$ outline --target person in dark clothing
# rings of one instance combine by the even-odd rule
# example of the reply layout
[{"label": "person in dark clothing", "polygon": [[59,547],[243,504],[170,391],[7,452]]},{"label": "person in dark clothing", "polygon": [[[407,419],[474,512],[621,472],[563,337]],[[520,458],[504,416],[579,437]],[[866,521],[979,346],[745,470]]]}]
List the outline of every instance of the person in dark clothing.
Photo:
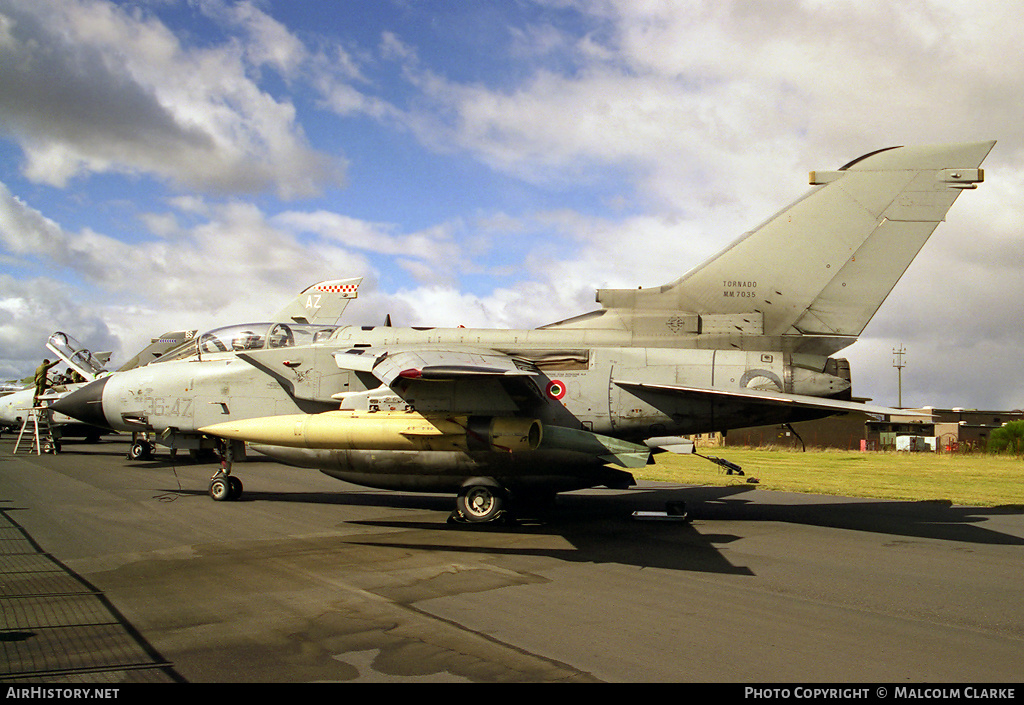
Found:
[{"label": "person in dark clothing", "polygon": [[51,368],[57,365],[60,361],[54,361],[52,364],[48,359],[44,359],[42,364],[36,369],[34,377],[35,387],[34,404],[38,406],[38,399],[45,393],[46,389],[50,386],[48,377],[48,373]]}]

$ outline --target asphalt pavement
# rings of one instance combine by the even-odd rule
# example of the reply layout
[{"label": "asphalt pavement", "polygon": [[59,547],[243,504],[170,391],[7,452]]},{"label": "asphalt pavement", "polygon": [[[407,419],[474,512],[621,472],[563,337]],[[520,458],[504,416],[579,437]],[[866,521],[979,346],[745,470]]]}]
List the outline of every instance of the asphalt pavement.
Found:
[{"label": "asphalt pavement", "polygon": [[[12,454],[13,439],[0,439],[0,681],[100,683],[173,682],[714,682],[741,683],[847,682],[1019,683],[1024,652],[1024,507],[967,508],[932,502],[897,502],[777,493],[750,487],[718,488],[647,482],[628,490],[590,490],[560,495],[554,506],[506,525],[449,525],[453,496],[361,489],[310,470],[251,460],[235,467],[246,488],[239,502],[212,502],[206,491],[215,466],[162,455],[151,461],[127,460],[127,442],[114,438],[93,445],[66,441],[59,455]],[[660,512],[684,501],[690,520],[682,522]]]}]

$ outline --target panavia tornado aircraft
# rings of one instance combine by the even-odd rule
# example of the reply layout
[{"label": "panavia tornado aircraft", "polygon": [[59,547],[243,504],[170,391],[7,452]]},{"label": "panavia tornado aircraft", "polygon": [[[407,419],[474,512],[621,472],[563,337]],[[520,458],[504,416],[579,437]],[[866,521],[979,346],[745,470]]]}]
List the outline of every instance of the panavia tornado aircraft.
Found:
[{"label": "panavia tornado aircraft", "polygon": [[[195,355],[100,379],[58,402],[62,413],[116,428],[153,430],[168,444],[196,436],[226,439],[229,459],[247,444],[270,456],[364,486],[457,494],[455,519],[483,522],[495,519],[520,497],[598,486],[623,487],[634,483],[628,469],[645,465],[656,451],[693,452],[684,435],[816,418],[839,413],[895,413],[853,399],[849,364],[833,355],[855,341],[961,192],[984,181],[980,165],[995,142],[891,148],[867,154],[834,171],[811,171],[809,193],[673,283],[653,288],[598,290],[600,309],[535,329],[515,330],[293,325],[282,321],[215,331],[200,337]],[[242,491],[228,461],[209,484],[213,499],[231,499]]]}]

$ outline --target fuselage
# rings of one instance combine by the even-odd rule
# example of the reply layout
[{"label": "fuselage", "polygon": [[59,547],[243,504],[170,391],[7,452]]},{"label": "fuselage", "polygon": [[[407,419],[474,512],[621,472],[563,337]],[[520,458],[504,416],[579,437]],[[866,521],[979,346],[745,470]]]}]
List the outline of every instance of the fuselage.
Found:
[{"label": "fuselage", "polygon": [[[302,345],[273,345],[253,335],[248,348],[220,349],[211,345],[186,359],[166,361],[114,374],[96,382],[86,408],[88,418],[117,430],[191,434],[206,426],[228,420],[327,411],[348,403],[369,408],[374,399],[419,412],[500,416],[531,415],[546,425],[564,426],[622,438],[642,438],[654,435],[703,432],[750,424],[750,418],[708,417],[701,409],[641,396],[615,383],[621,381],[730,390],[757,390],[834,397],[849,393],[849,380],[824,372],[828,358],[774,350],[703,349],[693,346],[698,337],[639,341],[633,332],[606,330],[541,329],[517,330],[368,327],[348,326],[337,329],[324,341]],[[501,380],[486,379],[450,384],[417,383],[373,397],[380,382],[367,374],[340,368],[333,357],[336,352],[400,350],[488,350],[505,354],[529,367],[531,399],[523,400]],[[636,346],[637,342],[658,344]]]},{"label": "fuselage", "polygon": [[[21,427],[24,420],[29,414],[35,402],[35,388],[26,388],[0,397],[0,426],[6,427],[10,429],[17,429]],[[81,384],[73,384],[50,389],[47,393],[47,397],[67,394],[82,386]],[[61,425],[78,425],[77,419],[58,413],[53,413],[51,419],[53,423]]]}]

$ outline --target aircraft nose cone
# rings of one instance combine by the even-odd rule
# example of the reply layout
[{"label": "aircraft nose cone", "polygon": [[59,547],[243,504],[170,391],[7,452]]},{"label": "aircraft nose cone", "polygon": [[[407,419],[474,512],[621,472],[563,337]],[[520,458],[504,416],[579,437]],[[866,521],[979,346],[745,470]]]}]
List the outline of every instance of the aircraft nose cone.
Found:
[{"label": "aircraft nose cone", "polygon": [[67,394],[52,404],[50,408],[55,411],[89,425],[106,428],[110,427],[103,412],[102,397],[103,391],[110,377],[103,377],[87,384],[74,391]]}]

